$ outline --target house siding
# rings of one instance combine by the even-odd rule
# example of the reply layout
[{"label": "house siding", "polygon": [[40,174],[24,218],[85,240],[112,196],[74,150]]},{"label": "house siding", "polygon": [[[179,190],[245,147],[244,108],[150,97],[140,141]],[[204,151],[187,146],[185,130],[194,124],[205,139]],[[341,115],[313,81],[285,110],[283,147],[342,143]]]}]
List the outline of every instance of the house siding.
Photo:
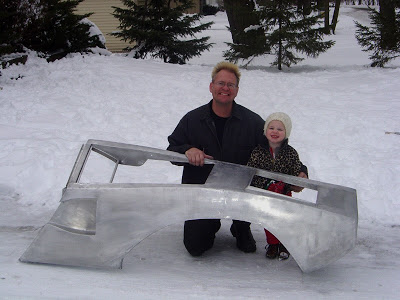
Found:
[{"label": "house siding", "polygon": [[[111,35],[110,34],[118,29],[119,24],[119,20],[112,15],[114,11],[113,6],[118,7],[124,7],[123,3],[119,0],[85,0],[77,6],[77,14],[94,13],[88,18],[92,23],[93,21],[103,34],[106,40],[106,46],[109,51],[114,52],[123,52],[123,49],[129,46],[129,43],[122,41],[118,38]],[[198,13],[200,10],[200,0],[193,0],[194,6],[188,13]],[[145,0],[138,0],[137,3],[140,4]]]},{"label": "house siding", "polygon": [[120,0],[85,0],[77,6],[77,14],[93,13],[88,19],[95,24],[100,30],[103,34],[106,40],[106,46],[109,51],[114,52],[122,52],[125,47],[129,46],[129,43],[122,41],[118,38],[111,35],[110,34],[118,29],[119,24],[119,20],[112,15],[114,11],[113,6],[118,7],[125,7]]}]

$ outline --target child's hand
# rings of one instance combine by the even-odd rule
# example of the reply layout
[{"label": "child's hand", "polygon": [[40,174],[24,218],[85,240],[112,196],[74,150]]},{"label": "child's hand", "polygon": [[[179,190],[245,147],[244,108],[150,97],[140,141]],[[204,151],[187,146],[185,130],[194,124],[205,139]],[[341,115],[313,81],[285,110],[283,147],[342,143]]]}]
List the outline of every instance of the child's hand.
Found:
[{"label": "child's hand", "polygon": [[[290,188],[293,191],[298,193],[302,191],[305,188],[303,187],[295,186],[291,185]],[[307,178],[308,180],[308,176],[303,172],[299,172],[301,173],[297,176],[303,178]]]}]

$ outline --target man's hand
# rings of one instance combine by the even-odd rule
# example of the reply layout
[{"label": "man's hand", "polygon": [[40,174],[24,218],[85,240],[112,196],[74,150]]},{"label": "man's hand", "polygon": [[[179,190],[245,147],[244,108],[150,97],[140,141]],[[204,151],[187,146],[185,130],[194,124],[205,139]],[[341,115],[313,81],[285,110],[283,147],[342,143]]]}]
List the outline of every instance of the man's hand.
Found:
[{"label": "man's hand", "polygon": [[203,166],[204,164],[204,159],[213,159],[213,157],[204,153],[202,150],[193,147],[186,151],[185,154],[188,159],[190,164],[196,166]]},{"label": "man's hand", "polygon": [[[302,191],[305,188],[303,187],[295,186],[291,185],[290,188],[292,191],[297,192],[297,193]],[[308,178],[308,176],[303,172],[302,172],[297,176],[303,178]]]}]

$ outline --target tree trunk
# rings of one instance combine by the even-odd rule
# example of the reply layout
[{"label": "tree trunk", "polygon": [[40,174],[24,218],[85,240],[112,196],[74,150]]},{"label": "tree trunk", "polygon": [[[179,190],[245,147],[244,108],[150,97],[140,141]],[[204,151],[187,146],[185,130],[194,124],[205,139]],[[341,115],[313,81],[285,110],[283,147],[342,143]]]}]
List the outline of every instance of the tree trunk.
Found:
[{"label": "tree trunk", "polygon": [[322,11],[323,9],[324,11],[324,1],[326,0],[318,0],[316,1],[318,10]]},{"label": "tree trunk", "polygon": [[308,15],[311,14],[311,4],[312,4],[311,0],[302,0],[304,1],[303,6],[303,13],[304,15]]},{"label": "tree trunk", "polygon": [[[280,39],[278,43],[278,70],[282,70],[282,54],[283,56],[282,49],[282,39]],[[281,28],[281,25],[280,26]]]},{"label": "tree trunk", "polygon": [[[278,52],[278,70],[282,70],[282,54],[283,56],[282,49],[282,37],[280,36],[279,37]],[[282,35],[281,34],[282,30],[282,22],[281,18],[278,18],[279,35]],[[282,10],[281,6],[282,2],[282,0],[278,0],[279,2],[279,11],[281,11]]]},{"label": "tree trunk", "polygon": [[388,50],[396,48],[396,30],[398,30],[396,27],[395,4],[395,0],[379,0],[380,8],[380,14],[382,18],[382,29],[381,33],[382,43],[382,48]]},{"label": "tree trunk", "polygon": [[330,28],[329,11],[329,0],[324,0],[324,15],[325,33],[328,34],[330,33]]},{"label": "tree trunk", "polygon": [[[255,25],[259,24],[259,20],[257,16],[254,12],[254,4],[253,0],[224,0],[224,7],[227,14],[228,20],[230,27],[233,42],[237,44],[245,43],[245,40],[250,37],[245,38],[242,34],[245,29],[251,25]],[[252,31],[256,35],[264,35],[264,30]]]},{"label": "tree trunk", "polygon": [[339,14],[339,12],[341,0],[335,0],[335,7],[332,20],[331,29],[333,33],[334,35],[335,33],[335,31]]},{"label": "tree trunk", "polygon": [[306,16],[310,14],[311,12],[311,0],[298,0],[297,3],[297,7],[299,12]]}]

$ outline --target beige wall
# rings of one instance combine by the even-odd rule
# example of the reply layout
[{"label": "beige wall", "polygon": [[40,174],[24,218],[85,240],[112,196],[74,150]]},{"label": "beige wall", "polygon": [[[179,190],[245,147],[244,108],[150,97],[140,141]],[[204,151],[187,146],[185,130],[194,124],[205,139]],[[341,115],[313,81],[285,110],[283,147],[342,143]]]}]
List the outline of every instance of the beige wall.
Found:
[{"label": "beige wall", "polygon": [[[85,0],[77,6],[77,13],[80,14],[89,13],[93,13],[89,18],[89,20],[96,24],[96,25],[101,31],[104,35],[106,40],[106,46],[109,51],[116,52],[122,52],[122,49],[128,46],[128,43],[123,42],[116,37],[110,35],[111,32],[116,31],[120,21],[111,14],[115,11],[111,6],[119,7],[123,7],[122,1],[118,0]],[[194,8],[187,13],[198,13],[200,9],[200,0],[194,0]],[[138,0],[139,4],[144,0]]]},{"label": "beige wall", "polygon": [[89,18],[89,20],[96,24],[96,25],[101,31],[104,35],[106,40],[106,46],[109,51],[116,52],[122,52],[122,49],[128,46],[128,44],[124,42],[119,40],[119,38],[110,35],[111,32],[116,31],[120,21],[111,14],[115,11],[111,6],[122,7],[124,6],[120,0],[85,0],[77,6],[77,13],[80,14],[89,13],[93,13]]}]

